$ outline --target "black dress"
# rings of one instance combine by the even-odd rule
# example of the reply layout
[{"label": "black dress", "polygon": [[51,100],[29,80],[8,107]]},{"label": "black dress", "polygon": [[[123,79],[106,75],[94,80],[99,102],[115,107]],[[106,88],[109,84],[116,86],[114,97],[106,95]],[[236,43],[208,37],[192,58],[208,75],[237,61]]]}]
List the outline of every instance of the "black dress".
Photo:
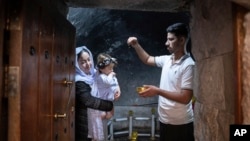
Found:
[{"label": "black dress", "polygon": [[76,90],[75,88],[76,96],[76,101],[75,106],[76,104],[75,113],[75,141],[88,141],[88,137],[87,139],[88,133],[88,125],[87,108],[98,109],[96,110],[107,111],[111,111],[113,107],[113,102],[111,101],[104,100],[91,96],[91,89],[89,85],[82,81],[78,81],[75,85],[76,85]]}]

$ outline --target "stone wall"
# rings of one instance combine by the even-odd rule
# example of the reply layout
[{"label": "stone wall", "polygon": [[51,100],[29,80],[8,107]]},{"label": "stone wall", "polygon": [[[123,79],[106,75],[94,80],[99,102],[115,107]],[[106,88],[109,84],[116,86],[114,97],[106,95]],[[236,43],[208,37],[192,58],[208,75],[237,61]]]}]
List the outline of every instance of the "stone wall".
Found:
[{"label": "stone wall", "polygon": [[191,23],[192,50],[196,60],[196,65],[195,86],[194,93],[197,99],[194,111],[195,113],[195,138],[199,141],[225,141],[229,140],[229,125],[234,123],[234,114],[236,86],[236,73],[234,69],[235,65],[234,58],[233,34],[232,3],[226,0],[222,0],[218,1],[214,0],[207,0],[205,1],[195,1],[191,9],[192,18]]}]

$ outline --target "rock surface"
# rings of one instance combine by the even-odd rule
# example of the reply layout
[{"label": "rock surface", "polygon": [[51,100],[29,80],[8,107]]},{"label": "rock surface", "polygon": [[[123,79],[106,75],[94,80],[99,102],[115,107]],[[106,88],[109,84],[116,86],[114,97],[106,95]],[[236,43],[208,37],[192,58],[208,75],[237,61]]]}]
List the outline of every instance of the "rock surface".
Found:
[{"label": "rock surface", "polygon": [[129,36],[134,36],[138,37],[140,43],[147,52],[152,55],[156,55],[169,54],[165,46],[166,36],[166,27],[176,22],[180,22],[189,23],[189,14],[185,13],[148,12],[129,11],[85,8],[70,8],[67,18],[76,28],[76,46],[87,46],[92,52],[95,60],[98,53],[105,52],[118,59],[118,65],[115,69],[122,93],[121,98],[114,104],[121,106],[133,105],[142,106],[153,105],[157,103],[157,97],[147,98],[142,98],[137,95],[136,91],[136,87],[145,84],[159,85],[161,70],[160,68],[147,66],[140,61],[133,48],[129,48],[126,43]]}]

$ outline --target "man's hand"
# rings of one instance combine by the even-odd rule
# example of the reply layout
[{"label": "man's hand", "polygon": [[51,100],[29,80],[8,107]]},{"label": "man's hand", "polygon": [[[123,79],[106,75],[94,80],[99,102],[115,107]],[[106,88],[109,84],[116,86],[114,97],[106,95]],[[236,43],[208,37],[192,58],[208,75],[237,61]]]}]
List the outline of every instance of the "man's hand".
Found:
[{"label": "man's hand", "polygon": [[139,44],[137,38],[135,37],[129,37],[127,41],[128,46],[134,47],[133,48]]},{"label": "man's hand", "polygon": [[138,93],[140,95],[138,96],[145,97],[152,97],[158,95],[158,87],[151,85],[144,85],[142,86],[146,89],[144,90],[143,91]]}]

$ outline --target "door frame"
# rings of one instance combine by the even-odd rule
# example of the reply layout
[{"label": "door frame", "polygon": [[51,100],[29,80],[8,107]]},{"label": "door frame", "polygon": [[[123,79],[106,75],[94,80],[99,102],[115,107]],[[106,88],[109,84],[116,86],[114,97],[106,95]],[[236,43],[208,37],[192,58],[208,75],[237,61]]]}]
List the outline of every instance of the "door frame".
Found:
[{"label": "door frame", "polygon": [[233,4],[233,10],[234,32],[234,42],[236,61],[236,65],[235,70],[237,74],[237,83],[236,81],[237,87],[236,85],[237,89],[235,99],[235,124],[242,124],[243,122],[243,116],[241,102],[242,104],[243,90],[243,80],[242,76],[243,72],[243,65],[244,65],[242,61],[242,52],[244,45],[245,34],[245,30],[243,26],[244,21],[244,17],[248,10],[243,7],[236,4]]}]

